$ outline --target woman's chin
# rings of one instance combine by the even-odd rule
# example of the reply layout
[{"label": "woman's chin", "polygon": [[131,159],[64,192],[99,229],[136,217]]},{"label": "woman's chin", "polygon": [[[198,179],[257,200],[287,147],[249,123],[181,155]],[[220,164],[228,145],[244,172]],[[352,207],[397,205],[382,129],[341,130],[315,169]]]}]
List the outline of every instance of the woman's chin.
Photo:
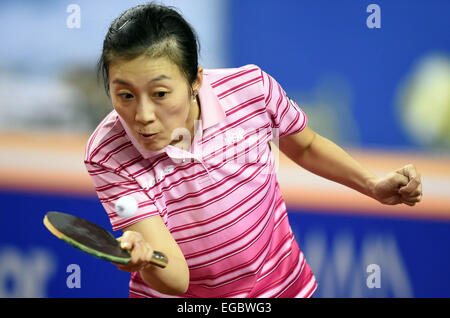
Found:
[{"label": "woman's chin", "polygon": [[165,145],[160,142],[141,142],[141,144],[146,150],[153,151],[158,151],[163,149],[167,145]]}]

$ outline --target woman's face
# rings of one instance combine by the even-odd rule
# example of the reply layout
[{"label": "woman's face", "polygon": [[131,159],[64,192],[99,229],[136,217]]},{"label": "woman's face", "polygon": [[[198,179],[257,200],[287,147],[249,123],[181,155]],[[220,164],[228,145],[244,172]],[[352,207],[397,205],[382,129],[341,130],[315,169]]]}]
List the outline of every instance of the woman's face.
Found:
[{"label": "woman's face", "polygon": [[[199,117],[199,105],[194,100],[188,83],[176,64],[165,58],[150,58],[143,55],[133,60],[127,61],[121,60],[110,65],[109,70],[109,81],[112,103],[116,111],[120,115],[141,145],[148,150],[156,151],[176,142],[181,134],[179,129],[188,130],[192,140],[194,121]],[[196,90],[200,88],[202,80],[202,69],[200,66],[196,81],[191,89]]]}]

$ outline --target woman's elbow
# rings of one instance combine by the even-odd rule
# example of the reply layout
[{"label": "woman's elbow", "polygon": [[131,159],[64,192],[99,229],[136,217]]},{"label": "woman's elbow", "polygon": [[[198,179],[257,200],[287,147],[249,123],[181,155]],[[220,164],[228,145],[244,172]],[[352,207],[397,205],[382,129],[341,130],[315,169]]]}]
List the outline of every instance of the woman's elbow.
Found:
[{"label": "woman's elbow", "polygon": [[186,293],[189,287],[189,278],[185,279],[181,279],[174,284],[170,286],[163,286],[157,290],[159,292],[167,295],[176,296],[182,295]]},{"label": "woman's elbow", "polygon": [[177,275],[177,277],[173,277],[164,281],[157,279],[155,281],[155,278],[151,273],[141,272],[141,277],[144,282],[151,288],[163,294],[175,296],[181,295],[186,293],[189,287],[190,280],[189,271],[186,267],[186,270],[183,270],[181,275]]}]

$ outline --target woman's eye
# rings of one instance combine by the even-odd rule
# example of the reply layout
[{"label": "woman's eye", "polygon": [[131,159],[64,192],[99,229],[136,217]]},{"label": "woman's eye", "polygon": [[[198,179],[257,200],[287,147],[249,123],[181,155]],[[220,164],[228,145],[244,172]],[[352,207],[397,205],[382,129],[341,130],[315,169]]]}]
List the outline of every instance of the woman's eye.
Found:
[{"label": "woman's eye", "polygon": [[118,96],[122,97],[124,99],[128,100],[133,98],[133,95],[129,93],[121,93],[123,94],[118,94]]},{"label": "woman's eye", "polygon": [[162,98],[166,96],[167,94],[167,92],[164,92],[163,91],[155,93],[155,96],[159,98]]}]

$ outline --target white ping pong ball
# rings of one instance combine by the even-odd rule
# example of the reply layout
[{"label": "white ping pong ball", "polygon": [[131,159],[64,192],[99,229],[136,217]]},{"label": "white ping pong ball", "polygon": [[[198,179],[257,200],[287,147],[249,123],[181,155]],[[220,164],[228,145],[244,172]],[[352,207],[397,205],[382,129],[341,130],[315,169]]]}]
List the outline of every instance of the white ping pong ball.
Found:
[{"label": "white ping pong ball", "polygon": [[133,216],[137,213],[138,207],[137,201],[131,196],[120,197],[116,202],[115,207],[116,212],[120,217],[125,218],[129,218]]}]

